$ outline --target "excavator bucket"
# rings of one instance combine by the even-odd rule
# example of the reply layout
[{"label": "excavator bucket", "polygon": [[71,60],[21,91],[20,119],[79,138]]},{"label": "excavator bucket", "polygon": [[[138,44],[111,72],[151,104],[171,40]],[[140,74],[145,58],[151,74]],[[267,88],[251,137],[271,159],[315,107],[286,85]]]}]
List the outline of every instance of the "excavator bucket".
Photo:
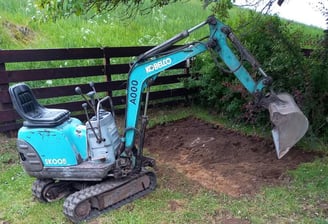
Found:
[{"label": "excavator bucket", "polygon": [[275,126],[272,131],[272,134],[275,146],[278,159],[282,158],[290,149],[292,147],[303,137],[307,130],[309,124],[307,119],[295,102],[292,96],[287,93],[281,93],[276,95],[277,99],[269,104],[268,108],[270,113],[270,120]]}]

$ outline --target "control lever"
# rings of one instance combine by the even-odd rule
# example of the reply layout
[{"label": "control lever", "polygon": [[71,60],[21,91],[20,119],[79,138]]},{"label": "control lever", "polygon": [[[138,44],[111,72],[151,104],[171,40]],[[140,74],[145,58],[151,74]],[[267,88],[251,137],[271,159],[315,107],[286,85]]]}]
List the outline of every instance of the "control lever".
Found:
[{"label": "control lever", "polygon": [[95,108],[89,101],[82,92],[81,88],[78,86],[75,88],[75,92],[83,97],[83,98],[86,102],[93,110],[94,114],[96,114],[96,112]]},{"label": "control lever", "polygon": [[98,103],[99,101],[99,97],[98,96],[93,82],[90,82],[89,85],[91,87],[95,94],[97,101]]},{"label": "control lever", "polygon": [[[111,97],[108,96],[108,98],[109,102],[112,115],[115,120],[115,113],[113,103]],[[89,84],[93,91],[98,103],[100,102],[100,100],[97,93],[93,82],[90,82]],[[96,107],[100,107],[101,110],[102,108],[102,104],[101,104],[98,106]]]},{"label": "control lever", "polygon": [[95,97],[94,97],[96,93],[93,91],[91,91],[86,94],[90,99],[93,110],[96,111],[96,110],[95,107],[96,109]]},{"label": "control lever", "polygon": [[98,136],[93,126],[92,125],[88,114],[87,107],[88,106],[87,103],[83,103],[82,106],[82,107],[84,110],[86,115],[87,121],[88,122],[91,129],[93,133],[96,138],[98,143],[102,142],[101,141],[101,136]]},{"label": "control lever", "polygon": [[82,105],[82,109],[83,108],[87,118],[87,120],[90,120],[89,117],[87,109],[87,103],[83,103]]}]

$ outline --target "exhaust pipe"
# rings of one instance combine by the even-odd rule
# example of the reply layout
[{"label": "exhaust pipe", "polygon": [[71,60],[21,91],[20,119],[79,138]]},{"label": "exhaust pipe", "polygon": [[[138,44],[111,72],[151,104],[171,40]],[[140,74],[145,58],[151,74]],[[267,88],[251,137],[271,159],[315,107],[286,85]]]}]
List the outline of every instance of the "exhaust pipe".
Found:
[{"label": "exhaust pipe", "polygon": [[272,131],[272,135],[278,159],[282,158],[305,134],[308,129],[309,124],[308,120],[303,113],[299,108],[290,94],[286,93],[281,93],[276,95],[277,98],[268,105],[270,116],[270,120],[275,126]]}]

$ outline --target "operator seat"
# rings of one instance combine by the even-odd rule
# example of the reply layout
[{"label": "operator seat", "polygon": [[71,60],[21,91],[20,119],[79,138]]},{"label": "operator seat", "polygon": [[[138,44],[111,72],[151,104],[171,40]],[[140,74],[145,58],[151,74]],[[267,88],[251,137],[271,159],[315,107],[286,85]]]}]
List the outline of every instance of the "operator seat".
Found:
[{"label": "operator seat", "polygon": [[68,120],[70,117],[70,111],[63,109],[52,109],[44,107],[39,104],[29,86],[24,83],[19,83],[9,87],[9,93],[14,107],[18,114],[24,119],[23,126],[28,127],[52,127],[57,126]]}]

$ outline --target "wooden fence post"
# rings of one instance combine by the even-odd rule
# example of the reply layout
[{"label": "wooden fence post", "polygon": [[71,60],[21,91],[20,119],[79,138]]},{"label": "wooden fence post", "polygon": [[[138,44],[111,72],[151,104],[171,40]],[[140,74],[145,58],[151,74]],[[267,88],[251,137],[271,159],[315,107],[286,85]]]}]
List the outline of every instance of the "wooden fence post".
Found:
[{"label": "wooden fence post", "polygon": [[[110,58],[109,54],[110,55],[108,51],[109,51],[109,48],[105,47],[104,49],[103,47],[104,63],[104,74],[106,77],[106,81],[107,83],[111,83],[112,79],[110,69]],[[108,96],[112,97],[113,95],[112,89],[110,88],[109,87],[107,92]]]},{"label": "wooden fence post", "polygon": [[[6,71],[5,63],[1,62],[0,65],[0,90],[3,94],[7,94],[8,92],[9,85],[8,80],[8,75]],[[11,103],[7,103],[7,102],[0,101],[0,110],[12,109],[13,107]]]}]

